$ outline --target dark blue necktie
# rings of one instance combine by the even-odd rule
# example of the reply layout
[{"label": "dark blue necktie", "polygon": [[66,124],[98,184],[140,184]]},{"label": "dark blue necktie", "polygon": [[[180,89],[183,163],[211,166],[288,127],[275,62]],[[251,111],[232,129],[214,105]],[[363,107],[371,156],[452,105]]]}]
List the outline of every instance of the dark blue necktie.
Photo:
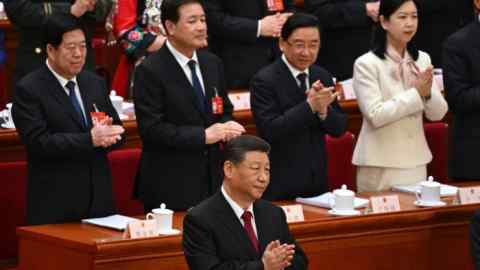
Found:
[{"label": "dark blue necktie", "polygon": [[191,77],[192,81],[192,85],[195,91],[195,93],[197,97],[202,111],[206,113],[206,108],[208,108],[208,104],[205,95],[204,95],[200,81],[196,73],[196,63],[193,59],[188,62],[188,65],[191,71],[192,76]]},{"label": "dark blue necktie", "polygon": [[85,118],[78,100],[75,93],[75,82],[69,80],[65,86],[69,91],[69,97],[72,104],[75,109],[80,116],[81,120],[85,127],[87,126],[87,123]]},{"label": "dark blue necktie", "polygon": [[307,74],[303,72],[297,75],[297,78],[300,82],[300,91],[301,89],[302,93],[305,93],[307,90],[306,82]]}]

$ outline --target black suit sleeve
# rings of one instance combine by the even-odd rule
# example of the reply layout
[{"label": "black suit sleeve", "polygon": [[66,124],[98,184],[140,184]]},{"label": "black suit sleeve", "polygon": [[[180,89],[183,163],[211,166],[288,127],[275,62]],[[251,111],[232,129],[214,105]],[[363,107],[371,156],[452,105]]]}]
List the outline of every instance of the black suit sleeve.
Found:
[{"label": "black suit sleeve", "polygon": [[300,103],[282,112],[280,106],[276,100],[275,91],[275,85],[269,80],[263,78],[263,76],[256,75],[251,82],[251,106],[257,128],[261,135],[271,142],[280,141],[300,130],[305,129],[313,125],[318,124],[319,119],[316,114],[313,113],[309,105],[306,101]]},{"label": "black suit sleeve", "polygon": [[138,128],[144,144],[155,145],[161,145],[179,149],[203,149],[205,146],[205,130],[203,126],[195,125],[178,125],[169,121],[166,115],[167,106],[182,106],[182,104],[167,104],[167,96],[174,96],[171,92],[176,90],[173,89],[168,90],[156,73],[154,65],[146,67],[145,62],[136,68],[134,82],[134,102]]},{"label": "black suit sleeve", "polygon": [[281,217],[282,222],[281,223],[283,238],[280,242],[282,243],[280,244],[286,243],[295,245],[295,253],[291,263],[292,263],[290,267],[286,268],[286,270],[303,270],[308,269],[308,260],[302,248],[297,244],[295,240],[290,233],[288,225],[286,222],[286,218],[285,214],[282,209],[280,209]]},{"label": "black suit sleeve", "polygon": [[361,1],[347,1],[317,0],[305,0],[305,10],[308,12],[317,16],[320,22],[322,28],[332,29],[353,28],[358,28],[366,26],[371,22],[370,18],[367,16],[365,2]]},{"label": "black suit sleeve", "polygon": [[480,270],[480,212],[476,211],[470,222],[470,244],[471,252],[474,264],[476,270]]},{"label": "black suit sleeve", "polygon": [[32,91],[21,84],[17,84],[13,101],[12,113],[16,127],[29,153],[38,157],[53,158],[62,158],[77,159],[81,160],[88,159],[94,154],[94,149],[91,137],[89,130],[82,133],[52,133],[49,128],[44,109],[40,104],[40,97],[37,96],[41,91]]},{"label": "black suit sleeve", "polygon": [[185,255],[188,265],[191,270],[263,270],[263,264],[261,260],[249,261],[229,260],[231,261],[222,261],[217,256],[215,241],[213,235],[212,230],[205,222],[201,221],[199,217],[194,216],[189,213],[185,217],[183,224],[183,237],[182,242]]},{"label": "black suit sleeve", "polygon": [[[209,28],[209,31],[220,37],[233,41],[249,43],[255,43],[257,39],[258,23],[260,19],[237,16],[228,13],[226,6],[226,2],[230,0],[206,0],[205,4],[207,15],[207,20]],[[294,11],[292,0],[285,0],[285,9],[288,13]],[[246,4],[247,5],[251,5],[250,3]]]},{"label": "black suit sleeve", "polygon": [[471,112],[478,112],[480,107],[480,85],[473,84],[472,80],[473,76],[471,68],[471,60],[469,58],[465,44],[461,44],[461,41],[450,38],[444,43],[443,56],[443,71],[446,93],[446,97],[450,110],[454,112],[468,113]]},{"label": "black suit sleeve", "polygon": [[[17,25],[21,27],[37,28],[43,26],[49,15],[56,12],[69,13],[72,4],[68,1],[62,2],[53,2],[33,3],[29,0],[10,0],[8,1],[4,1],[5,9],[9,19]],[[110,11],[113,4],[112,0],[97,0],[96,5],[95,12],[86,12],[84,17],[100,22],[104,20]]]}]

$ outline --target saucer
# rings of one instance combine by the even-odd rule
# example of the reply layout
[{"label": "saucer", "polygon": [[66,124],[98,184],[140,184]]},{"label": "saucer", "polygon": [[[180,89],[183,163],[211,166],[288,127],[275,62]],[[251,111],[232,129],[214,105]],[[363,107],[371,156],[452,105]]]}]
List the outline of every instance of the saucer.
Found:
[{"label": "saucer", "polygon": [[1,126],[2,128],[13,129],[16,127],[14,126],[16,125],[12,124],[11,125],[6,123],[2,123]]},{"label": "saucer", "polygon": [[157,233],[160,235],[174,235],[182,233],[179,231],[181,230],[174,229],[170,229],[168,230],[162,230]]},{"label": "saucer", "polygon": [[416,200],[414,203],[414,205],[421,207],[428,207],[445,206],[446,204],[446,203],[442,201],[428,201]]},{"label": "saucer", "polygon": [[332,210],[328,210],[328,213],[335,216],[351,216],[360,215],[361,213],[360,211],[356,210],[340,210],[330,209]]}]

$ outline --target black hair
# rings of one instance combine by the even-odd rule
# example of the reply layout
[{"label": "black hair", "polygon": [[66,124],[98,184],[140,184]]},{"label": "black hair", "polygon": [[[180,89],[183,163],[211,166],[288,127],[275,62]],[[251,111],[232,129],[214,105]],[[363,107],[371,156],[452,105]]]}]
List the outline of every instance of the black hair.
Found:
[{"label": "black hair", "polygon": [[174,22],[172,23],[177,23],[180,17],[179,10],[181,6],[194,3],[199,4],[203,7],[202,1],[198,0],[165,0],[162,2],[161,9],[161,21],[164,28],[167,32],[167,26],[166,28],[165,22],[168,20]]},{"label": "black hair", "polygon": [[[387,40],[387,35],[386,31],[382,27],[380,22],[378,22],[373,36],[372,46],[372,50],[375,55],[382,59],[385,59],[386,46]],[[379,16],[384,15],[385,20],[389,20],[392,14],[396,11],[405,3],[411,1],[415,4],[418,10],[419,5],[416,0],[380,0]],[[407,45],[407,50],[411,57],[416,61],[419,55],[418,49],[415,45],[414,41],[412,39]]]},{"label": "black hair", "polygon": [[249,135],[241,135],[231,140],[225,145],[224,152],[224,160],[232,162],[234,164],[238,164],[244,161],[246,153],[254,151],[262,152],[268,154],[270,151],[270,146],[267,142],[260,138],[255,136]]},{"label": "black hair", "polygon": [[44,39],[45,44],[49,44],[56,48],[61,44],[63,39],[63,35],[68,32],[75,30],[81,30],[85,35],[85,30],[83,25],[78,18],[70,14],[64,13],[55,13],[48,17],[46,22],[45,33],[45,41]]},{"label": "black hair", "polygon": [[299,28],[308,27],[313,27],[317,28],[320,33],[320,28],[318,19],[314,16],[309,14],[298,12],[297,12],[288,18],[283,26],[281,33],[281,36],[283,40],[287,40],[294,31]]}]

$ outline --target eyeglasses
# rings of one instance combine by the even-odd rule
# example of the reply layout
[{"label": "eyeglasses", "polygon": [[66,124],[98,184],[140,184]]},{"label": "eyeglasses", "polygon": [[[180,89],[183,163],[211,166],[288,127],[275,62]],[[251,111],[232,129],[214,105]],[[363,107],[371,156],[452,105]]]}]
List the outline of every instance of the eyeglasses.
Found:
[{"label": "eyeglasses", "polygon": [[320,47],[320,42],[312,42],[308,44],[307,44],[303,42],[297,42],[291,43],[290,41],[286,40],[286,42],[289,46],[293,47],[296,51],[303,51],[307,49],[309,50],[307,51],[315,51],[319,49]]}]

